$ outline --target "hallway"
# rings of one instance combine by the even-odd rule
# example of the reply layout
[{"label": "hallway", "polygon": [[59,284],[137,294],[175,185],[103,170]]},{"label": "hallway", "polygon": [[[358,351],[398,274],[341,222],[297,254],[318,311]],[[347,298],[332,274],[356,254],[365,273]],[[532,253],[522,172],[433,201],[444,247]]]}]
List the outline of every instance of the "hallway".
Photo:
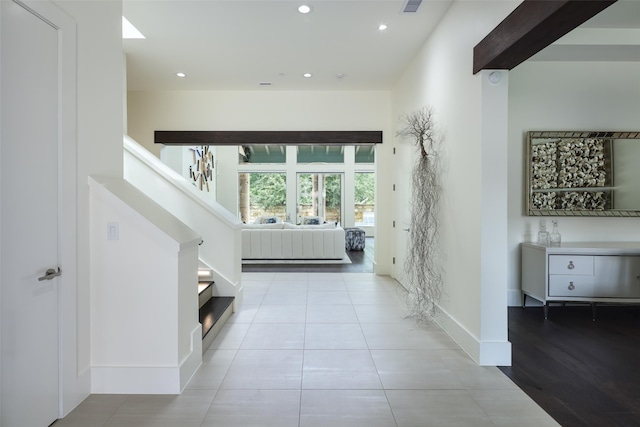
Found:
[{"label": "hallway", "polygon": [[202,365],[182,395],[92,395],[67,417],[55,423],[55,427],[88,426],[228,427],[269,426],[393,427],[418,426],[553,426],[558,425],[496,367],[478,367],[437,325],[419,325],[403,316],[403,292],[391,278],[362,273],[296,273],[262,272],[243,273],[244,303],[240,311],[234,314],[204,356]]}]

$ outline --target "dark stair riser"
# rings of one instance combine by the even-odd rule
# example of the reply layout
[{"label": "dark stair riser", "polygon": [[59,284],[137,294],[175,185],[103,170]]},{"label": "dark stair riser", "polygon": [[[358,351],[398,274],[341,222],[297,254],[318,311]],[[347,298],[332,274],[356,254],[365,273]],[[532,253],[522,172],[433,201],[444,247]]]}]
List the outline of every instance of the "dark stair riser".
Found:
[{"label": "dark stair riser", "polygon": [[235,297],[213,297],[201,307],[199,311],[199,320],[202,325],[202,337],[204,338],[209,332],[231,304],[233,303]]}]

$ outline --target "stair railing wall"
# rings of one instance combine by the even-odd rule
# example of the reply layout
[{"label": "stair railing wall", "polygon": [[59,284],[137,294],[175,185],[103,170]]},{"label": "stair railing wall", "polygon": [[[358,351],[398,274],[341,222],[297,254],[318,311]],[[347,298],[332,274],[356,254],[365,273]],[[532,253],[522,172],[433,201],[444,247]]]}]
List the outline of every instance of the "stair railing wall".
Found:
[{"label": "stair railing wall", "polygon": [[124,151],[124,178],[135,186],[185,224],[202,236],[203,241],[199,249],[199,258],[212,269],[215,282],[215,292],[220,296],[234,296],[238,305],[242,300],[241,269],[241,221],[219,204],[202,196],[201,192],[189,181],[174,171],[146,149],[125,134],[123,141]]},{"label": "stair railing wall", "polygon": [[93,177],[89,177],[91,221],[90,239],[91,243],[90,265],[91,275],[90,302],[91,354],[91,392],[101,394],[180,394],[202,362],[202,327],[198,321],[196,286],[197,282],[198,246],[201,237],[192,229],[181,222],[130,183],[120,178]]}]

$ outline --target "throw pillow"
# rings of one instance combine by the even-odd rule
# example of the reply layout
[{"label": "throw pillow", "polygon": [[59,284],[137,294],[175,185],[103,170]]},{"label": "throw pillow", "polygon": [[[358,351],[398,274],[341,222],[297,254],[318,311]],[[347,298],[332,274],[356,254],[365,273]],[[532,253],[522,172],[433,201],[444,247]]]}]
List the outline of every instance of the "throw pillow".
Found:
[{"label": "throw pillow", "polygon": [[283,227],[283,223],[275,223],[257,224],[253,223],[255,224],[243,224],[243,228],[248,229],[282,229]]},{"label": "throw pillow", "polygon": [[307,217],[303,217],[302,222],[303,225],[318,225],[324,223],[324,218],[319,216],[305,216]]},{"label": "throw pillow", "polygon": [[253,222],[256,224],[269,224],[280,223],[281,221],[278,217],[274,216],[263,216],[256,218],[257,219]]}]

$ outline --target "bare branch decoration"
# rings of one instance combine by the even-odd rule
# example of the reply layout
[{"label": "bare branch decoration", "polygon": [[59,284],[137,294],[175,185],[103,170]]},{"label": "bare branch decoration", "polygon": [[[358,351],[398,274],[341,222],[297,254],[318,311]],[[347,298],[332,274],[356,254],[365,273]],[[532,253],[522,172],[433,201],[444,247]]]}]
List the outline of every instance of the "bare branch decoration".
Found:
[{"label": "bare branch decoration", "polygon": [[435,141],[433,111],[430,107],[424,107],[420,109],[402,116],[400,120],[404,127],[399,130],[397,135],[401,137],[412,138],[415,145],[420,147],[422,157],[426,157],[435,149],[434,145]]},{"label": "bare branch decoration", "polygon": [[407,252],[404,267],[408,282],[408,302],[409,316],[419,321],[429,321],[435,316],[443,290],[442,270],[439,260],[439,212],[441,192],[441,169],[438,154],[438,142],[436,136],[433,110],[427,106],[399,118],[403,125],[396,135],[410,139],[420,150],[412,169],[412,193],[410,211],[410,222]]}]

